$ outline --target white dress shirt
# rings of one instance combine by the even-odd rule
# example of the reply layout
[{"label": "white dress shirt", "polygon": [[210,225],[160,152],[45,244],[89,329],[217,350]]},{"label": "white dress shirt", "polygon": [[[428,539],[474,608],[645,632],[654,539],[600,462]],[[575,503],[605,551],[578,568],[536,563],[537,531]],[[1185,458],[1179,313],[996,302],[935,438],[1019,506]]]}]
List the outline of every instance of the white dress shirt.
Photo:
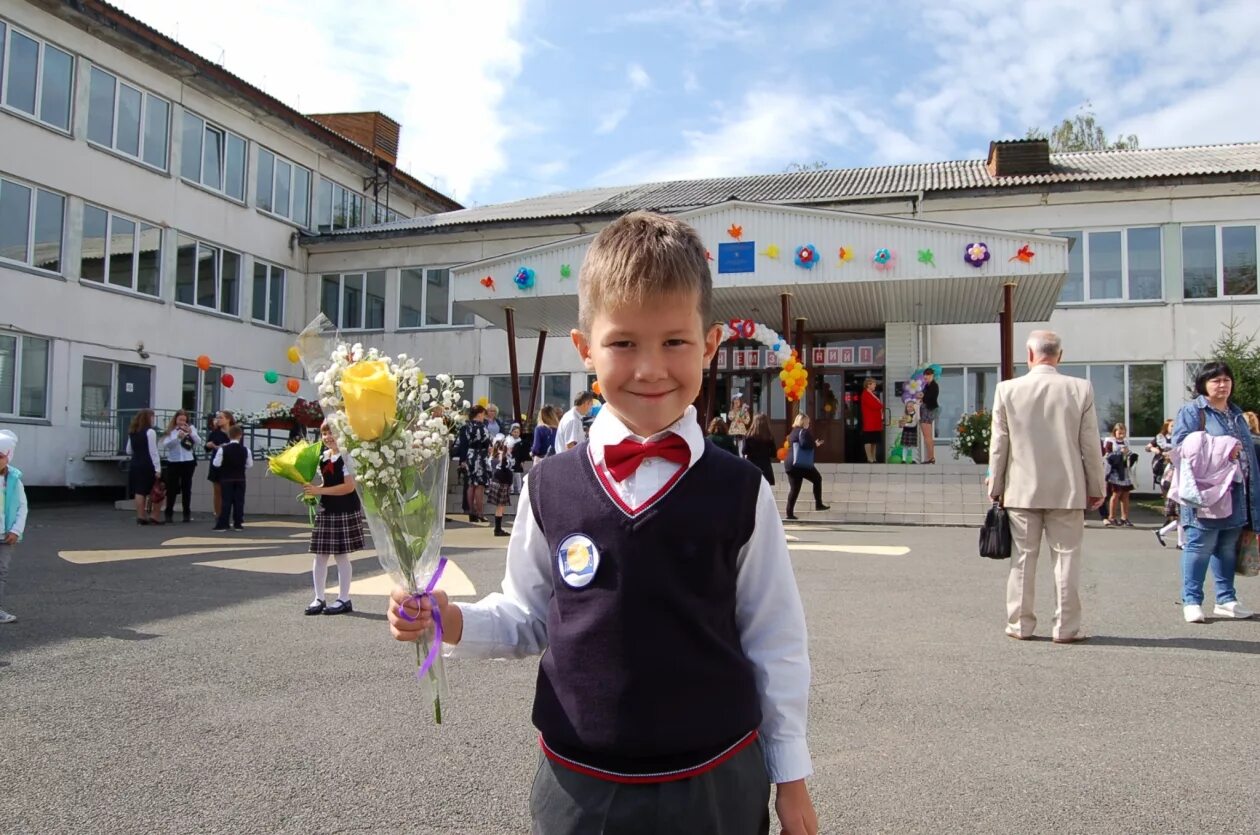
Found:
[{"label": "white dress shirt", "polygon": [[[151,427],[145,432],[150,456],[155,471],[160,472],[161,468],[161,463],[158,451],[156,431]],[[125,450],[127,455],[133,455],[132,444],[129,436]]]},{"label": "white dress shirt", "polygon": [[556,452],[562,452],[569,448],[570,443],[575,444],[579,443],[586,438],[583,426],[582,416],[574,406],[563,415],[557,427],[554,442],[554,448]]},{"label": "white dress shirt", "polygon": [[[760,731],[769,775],[775,783],[803,779],[813,772],[806,736],[810,673],[805,618],[786,544],[786,538],[770,486],[760,478],[754,530],[737,556],[736,615],[742,649],[753,666],[763,714]],[[547,649],[546,618],[552,591],[550,548],[530,509],[528,476],[520,495],[520,506],[508,545],[506,572],[501,590],[474,604],[460,604],[464,622],[461,643],[449,653],[456,657],[526,657]],[[592,424],[588,450],[595,467],[603,468],[603,448],[629,438],[642,442],[674,432],[686,441],[691,452],[690,467],[701,458],[705,443],[693,407],[689,406],[680,420],[648,440],[633,434],[607,406]],[[608,476],[622,500],[633,509],[655,495],[681,469],[679,464],[654,457],[644,460],[636,471],[620,483]]]},{"label": "white dress shirt", "polygon": [[[239,444],[239,440],[229,440],[227,444],[217,447],[212,461],[211,466],[219,468],[222,464],[224,448],[229,444]],[[247,455],[245,461],[245,469],[253,468],[253,456],[247,449]]]},{"label": "white dress shirt", "polygon": [[185,449],[180,442],[180,432],[177,428],[163,436],[162,444],[167,450],[167,461],[176,463],[194,461],[195,457],[194,451],[198,447],[202,446],[202,441],[195,428],[189,425],[189,436],[193,441],[194,449]]}]

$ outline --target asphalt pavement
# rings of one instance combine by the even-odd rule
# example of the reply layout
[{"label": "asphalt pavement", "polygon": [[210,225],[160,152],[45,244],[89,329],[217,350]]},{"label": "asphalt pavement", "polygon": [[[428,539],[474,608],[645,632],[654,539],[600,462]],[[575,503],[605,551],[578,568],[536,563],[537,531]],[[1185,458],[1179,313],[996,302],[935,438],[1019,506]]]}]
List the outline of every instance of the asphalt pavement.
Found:
[{"label": "asphalt pavement", "polygon": [[[538,759],[529,714],[537,661],[448,661],[451,689],[443,725],[435,728],[414,679],[414,652],[388,638],[379,569],[372,558],[357,560],[354,615],[303,617],[311,593],[304,531],[290,519],[254,519],[241,534],[211,534],[209,519],[155,528],[136,526],[127,513],[89,506],[32,509],[29,531],[13,562],[5,607],[21,618],[0,631],[0,833],[528,833],[528,796]],[[1180,617],[1178,551],[1159,547],[1149,529],[1103,529],[1090,523],[1083,576],[1087,644],[1057,646],[1048,641],[1052,583],[1046,557],[1039,572],[1039,640],[1018,643],[1003,636],[1005,564],[978,558],[975,529],[805,525],[789,529],[791,552],[808,617],[813,675],[809,736],[816,772],[809,782],[824,833],[1260,833],[1260,710],[1260,620],[1186,625]],[[453,521],[446,551],[460,570],[451,576],[465,594],[480,596],[499,587],[506,541]],[[1241,600],[1260,607],[1260,579],[1238,579]]]}]

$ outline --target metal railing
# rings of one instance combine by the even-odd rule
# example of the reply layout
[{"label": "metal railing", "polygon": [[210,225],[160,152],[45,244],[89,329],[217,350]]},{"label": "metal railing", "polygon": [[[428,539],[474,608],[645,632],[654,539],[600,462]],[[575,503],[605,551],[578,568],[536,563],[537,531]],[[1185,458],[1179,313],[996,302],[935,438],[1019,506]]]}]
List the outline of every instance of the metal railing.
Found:
[{"label": "metal railing", "polygon": [[[114,461],[126,459],[130,424],[139,410],[112,410],[101,413],[98,417],[84,420],[82,424],[87,431],[87,449],[84,455],[85,460]],[[252,453],[255,460],[260,459],[289,445],[294,438],[294,433],[286,429],[274,429],[252,424],[241,424],[244,434],[242,442]],[[177,410],[154,410],[158,435],[162,435]],[[203,441],[208,433],[210,414],[190,417]],[[208,456],[203,446],[197,446],[192,451],[197,459],[205,460]],[[313,440],[313,430],[301,429],[302,437]],[[167,451],[159,444],[159,455],[164,459]]]}]

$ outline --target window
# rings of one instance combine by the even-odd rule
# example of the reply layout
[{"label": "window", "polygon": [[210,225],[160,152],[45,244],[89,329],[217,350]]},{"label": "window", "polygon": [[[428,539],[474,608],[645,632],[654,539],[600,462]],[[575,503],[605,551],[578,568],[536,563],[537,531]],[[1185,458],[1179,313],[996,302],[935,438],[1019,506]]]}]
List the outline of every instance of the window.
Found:
[{"label": "window", "polygon": [[222,374],[222,368],[213,366],[203,372],[194,364],[184,364],[182,374],[181,408],[189,413],[191,423],[197,428],[199,433],[207,433],[209,426],[209,417],[221,409],[221,392],[220,381]]},{"label": "window", "polygon": [[386,274],[383,270],[371,272],[323,275],[321,289],[321,310],[334,323],[343,329],[360,330],[380,330],[384,328],[385,292]]},{"label": "window", "polygon": [[1064,364],[1057,367],[1061,374],[1088,380],[1092,383],[1101,436],[1107,436],[1116,423],[1126,423],[1130,436],[1136,438],[1151,438],[1158,433],[1164,419],[1164,366],[1159,364]]},{"label": "window", "polygon": [[406,268],[400,272],[399,328],[415,328],[428,326],[469,325],[474,324],[474,313],[463,305],[453,301],[451,297],[451,277],[449,268]]},{"label": "window", "polygon": [[5,107],[24,113],[48,125],[63,131],[69,131],[74,70],[73,57],[68,53],[43,41],[23,33],[0,21],[0,88],[3,92],[2,100]]},{"label": "window", "polygon": [[1257,296],[1257,225],[1243,225],[1224,225],[1184,226],[1182,230],[1183,242],[1183,282],[1185,299]]},{"label": "window", "polygon": [[222,128],[207,122],[189,111],[183,113],[183,143],[181,163],[181,176],[185,179],[202,185],[238,201],[244,201],[247,142],[243,138]]},{"label": "window", "polygon": [[170,103],[165,100],[126,83],[101,68],[93,66],[90,73],[89,92],[88,139],[96,144],[110,148],[160,170],[166,171],[169,140]]},{"label": "window", "polygon": [[85,422],[106,419],[113,408],[113,395],[114,367],[113,363],[84,358],[83,363],[83,372],[81,388],[81,420]]},{"label": "window", "polygon": [[0,178],[0,261],[16,262],[59,274],[62,268],[61,261],[65,199],[62,195],[6,179]]},{"label": "window", "polygon": [[1162,298],[1162,235],[1159,227],[1135,227],[1121,230],[1073,231],[1053,233],[1072,241],[1069,253],[1068,274],[1060,295],[1060,303],[1119,300],[1157,300]]},{"label": "window", "polygon": [[46,419],[48,415],[49,340],[30,336],[0,333],[0,416]]},{"label": "window", "polygon": [[377,201],[373,201],[368,208],[368,212],[372,219],[372,224],[378,224],[392,222],[398,220],[407,219],[407,217]]},{"label": "window", "polygon": [[[529,420],[536,420],[538,411],[543,405],[550,404],[559,408],[564,413],[571,405],[571,379],[569,374],[542,374],[542,391],[540,399],[535,403],[535,413]],[[500,411],[499,419],[505,430],[514,421],[511,416],[513,404],[510,375],[489,376],[489,402],[498,406]],[[519,375],[520,402],[522,411],[528,410],[532,388],[532,375]],[[466,388],[465,392],[466,396],[471,389]]]},{"label": "window", "polygon": [[118,287],[153,296],[159,295],[161,263],[161,228],[146,223],[118,215],[90,204],[85,204],[80,272],[81,279]]},{"label": "window", "polygon": [[998,368],[994,366],[943,368],[938,380],[941,415],[934,427],[937,438],[952,438],[956,427],[963,414],[992,408],[994,391],[999,378]]},{"label": "window", "polygon": [[205,243],[183,235],[179,235],[177,253],[176,302],[212,309],[234,316],[238,314],[238,290],[240,283],[241,255],[233,251]]},{"label": "window", "polygon": [[304,228],[309,225],[309,213],[311,174],[310,170],[277,156],[265,149],[260,148],[258,159],[257,190],[257,204],[260,209],[291,220]]},{"label": "window", "polygon": [[284,300],[286,271],[280,267],[255,260],[254,269],[252,307],[252,318],[279,327],[284,327]]},{"label": "window", "polygon": [[364,207],[364,197],[326,179],[321,179],[318,188],[318,197],[314,225],[320,233],[360,226],[365,222]]}]

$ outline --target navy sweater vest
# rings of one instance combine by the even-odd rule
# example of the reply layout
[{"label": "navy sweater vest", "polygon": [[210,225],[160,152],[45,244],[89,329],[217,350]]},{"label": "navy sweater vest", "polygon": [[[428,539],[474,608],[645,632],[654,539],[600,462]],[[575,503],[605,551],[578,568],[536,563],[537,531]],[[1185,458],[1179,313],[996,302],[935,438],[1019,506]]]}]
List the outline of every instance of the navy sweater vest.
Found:
[{"label": "navy sweater vest", "polygon": [[[703,764],[761,725],[761,706],[753,668],[742,649],[736,622],[737,555],[752,534],[762,475],[755,467],[706,443],[704,455],[655,502],[632,515],[616,504],[593,469],[586,443],[538,463],[528,475],[532,510],[549,546],[553,593],[546,616],[549,646],[540,663],[532,720],[547,746],[558,755],[594,768],[624,774],[660,774]],[[561,575],[560,548],[574,534],[587,536],[599,557],[594,575],[586,585],[574,588]]]},{"label": "navy sweater vest", "polygon": [[249,453],[241,443],[235,442],[222,446],[222,458],[219,469],[221,482],[242,482],[246,480],[246,461]]}]

